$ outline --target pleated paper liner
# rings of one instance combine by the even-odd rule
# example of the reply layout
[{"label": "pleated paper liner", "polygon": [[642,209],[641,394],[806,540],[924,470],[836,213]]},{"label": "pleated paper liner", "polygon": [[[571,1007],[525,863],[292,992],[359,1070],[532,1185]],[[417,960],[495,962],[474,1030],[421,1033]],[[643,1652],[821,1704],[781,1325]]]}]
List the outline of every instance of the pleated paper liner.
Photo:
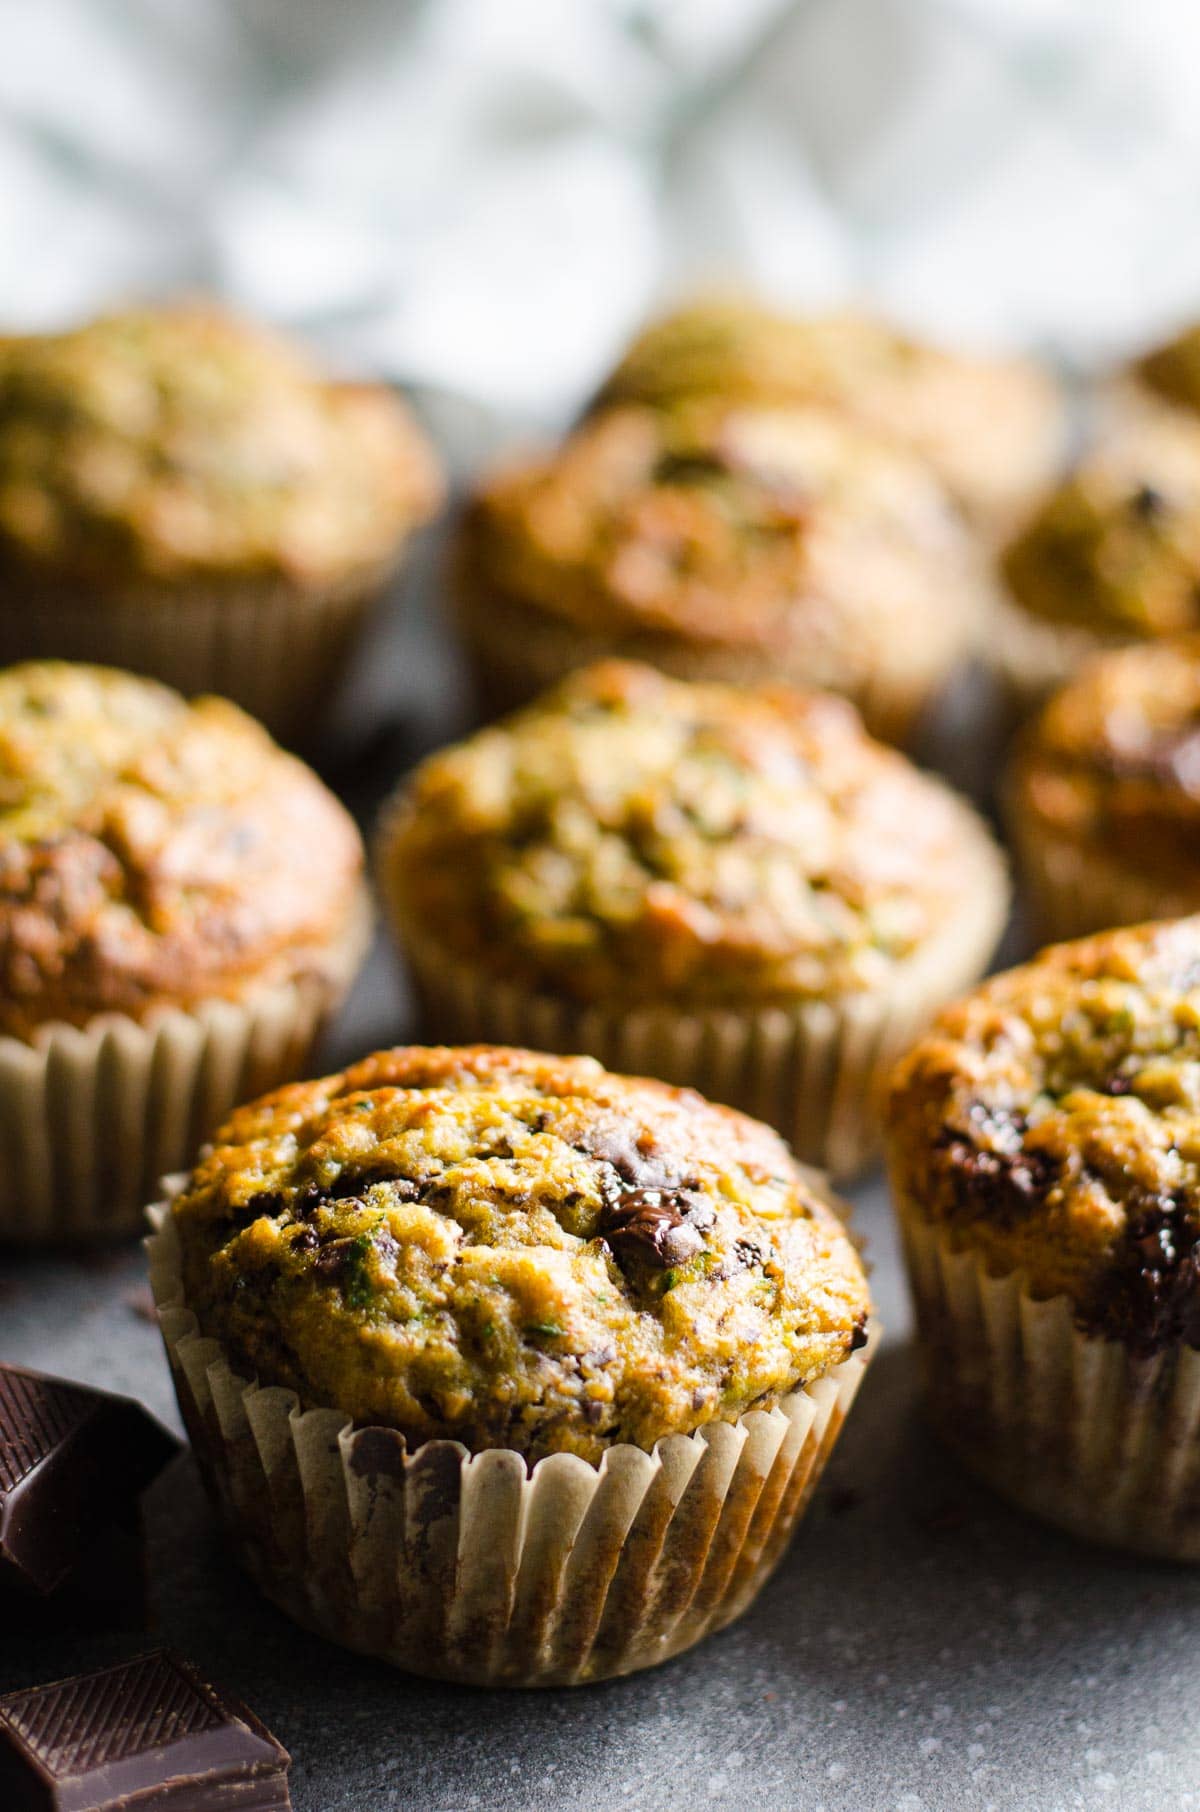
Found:
[{"label": "pleated paper liner", "polygon": [[602,1680],[661,1663],[729,1623],[748,1607],[777,1563],[825,1465],[860,1382],[871,1345],[771,1408],[660,1441],[652,1452],[618,1444],[596,1466],[566,1453],[546,1457],[530,1470],[520,1454],[502,1449],[471,1456],[460,1443],[435,1439],[408,1453],[402,1435],[385,1428],[355,1429],[335,1410],[302,1410],[294,1394],[239,1377],[217,1340],[203,1338],[183,1298],[177,1233],[165,1203],[150,1212],[156,1230],[148,1242],[152,1286],[179,1402],[203,1474],[238,1557],[267,1596],[296,1621],[332,1640],[417,1674],[489,1686],[558,1686]]},{"label": "pleated paper liner", "polygon": [[[455,620],[471,672],[480,714],[490,719],[522,706],[572,671],[609,657],[643,661],[681,680],[746,685],[790,683],[802,688],[820,683],[813,676],[811,649],[803,642],[790,650],[786,643],[720,642],[647,631],[603,634],[555,618],[504,593],[464,583],[455,604]],[[892,649],[890,669],[864,675],[856,687],[839,688],[857,706],[871,734],[893,744],[904,745],[969,651],[965,629],[959,646],[924,650],[913,642],[902,651]]]},{"label": "pleated paper liner", "polygon": [[913,1291],[929,1410],[941,1435],[975,1473],[1017,1506],[1087,1540],[1178,1561],[1200,1562],[1200,1352],[1176,1346],[1150,1359],[1135,1357],[1123,1343],[1080,1331],[1069,1298],[1034,1299],[1020,1274],[991,1277],[976,1254],[955,1251],[945,1235],[925,1225],[915,1209],[898,1204]]},{"label": "pleated paper liner", "polygon": [[232,699],[257,718],[285,745],[310,744],[334,702],[338,683],[367,618],[393,576],[392,567],[355,576],[352,582],[304,588],[273,580],[247,580],[207,588],[199,582],[177,590],[131,588],[128,594],[94,596],[78,588],[8,588],[0,608],[0,665],[36,658],[67,659],[117,667],[158,679],[189,696],[211,692]]},{"label": "pleated paper liner", "polygon": [[32,1043],[0,1036],[0,1245],[71,1245],[132,1237],[144,1229],[144,1202],[157,1191],[161,1175],[190,1161],[197,1147],[235,1105],[301,1074],[320,1031],[354,979],[366,949],[371,914],[365,891],[352,924],[320,973],[256,990],[236,1000],[212,999],[189,1009],[165,1008],[140,1022],[121,1014],[102,1015],[81,1029],[60,1022],[43,1027]]},{"label": "pleated paper liner", "polygon": [[880,1130],[879,1097],[891,1068],[943,1003],[969,988],[985,970],[1002,930],[1008,907],[1007,875],[1001,856],[981,840],[968,894],[952,922],[915,958],[896,964],[888,987],[859,994],[786,1006],[686,1008],[675,1006],[593,1006],[533,993],[450,957],[404,913],[393,882],[399,801],[383,814],[377,841],[377,872],[390,919],[411,969],[428,1036],[447,1043],[495,1042],[566,1054],[591,1054],[617,1073],[648,1076],[696,1089],[715,1101],[735,1107],[777,1128],[800,1159],[844,1179],[862,1170],[878,1152]]},{"label": "pleated paper liner", "polygon": [[1190,915],[1200,908],[1200,876],[1190,893],[1157,880],[1151,871],[1138,873],[1099,850],[1089,850],[1076,843],[1057,840],[1012,804],[1007,813],[1010,833],[1035,932],[1041,941],[1052,942],[1072,939],[1110,928]]}]

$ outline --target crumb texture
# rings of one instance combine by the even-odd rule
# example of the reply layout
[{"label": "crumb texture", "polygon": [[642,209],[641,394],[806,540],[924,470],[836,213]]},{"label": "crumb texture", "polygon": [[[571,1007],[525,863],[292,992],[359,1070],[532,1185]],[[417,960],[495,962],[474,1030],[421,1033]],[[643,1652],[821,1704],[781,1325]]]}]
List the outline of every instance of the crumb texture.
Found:
[{"label": "crumb texture", "polygon": [[401,919],[457,957],[506,978],[586,1001],[790,1001],[867,989],[888,981],[896,965],[925,947],[977,892],[988,866],[1004,888],[999,858],[975,815],[946,788],[867,736],[853,710],[840,699],[781,688],[742,689],[684,684],[632,663],[605,663],[579,674],[527,711],[427,761],[410,784],[384,855]]},{"label": "crumb texture", "polygon": [[890,1168],[901,1209],[947,1229],[957,1245],[978,1251],[997,1275],[1020,1269],[1036,1296],[1069,1295],[1084,1329],[1124,1340],[1136,1351],[1152,1353],[1175,1341],[1200,1346],[1200,918],[1143,926],[1051,948],[1028,965],[999,976],[944,1013],[901,1065],[893,1084],[889,1114]]},{"label": "crumb texture", "polygon": [[661,1437],[769,1404],[838,1363],[861,1343],[870,1300],[856,1251],[822,1193],[768,1128],[686,1091],[610,1075],[593,1061],[489,1048],[405,1048],[378,1054],[341,1074],[284,1089],[234,1114],[175,1202],[188,1306],[251,1376],[296,1390],[305,1404],[337,1407],[360,1424],[396,1427],[412,1442],[453,1436],[472,1450],[508,1446],[532,1458],[562,1450],[595,1462],[617,1441],[649,1448]]},{"label": "crumb texture", "polygon": [[407,530],[434,510],[441,490],[432,453],[402,404],[384,387],[331,382],[292,345],[209,306],[194,304],[113,314],[65,333],[0,338],[0,573],[97,586],[143,584],[146,591],[187,582],[266,577],[304,586],[353,581],[390,564]]},{"label": "crumb texture", "polygon": [[157,1006],[241,993],[248,986],[322,972],[347,930],[361,889],[362,846],[349,815],[306,767],[277,748],[258,725],[224,700],[188,701],[164,687],[117,671],[58,663],[32,663],[0,672],[0,1031],[26,1038],[51,1019],[78,1024],[109,1010],[140,1018]]}]

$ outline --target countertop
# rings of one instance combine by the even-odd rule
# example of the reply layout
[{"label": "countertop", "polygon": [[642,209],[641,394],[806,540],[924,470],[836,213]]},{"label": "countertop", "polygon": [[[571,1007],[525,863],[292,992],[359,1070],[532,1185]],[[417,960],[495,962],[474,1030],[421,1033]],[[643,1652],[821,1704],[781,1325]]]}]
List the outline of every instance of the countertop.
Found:
[{"label": "countertop", "polygon": [[[167,1642],[247,1701],[290,1749],[295,1812],[539,1812],[707,1806],[763,1812],[1180,1812],[1199,1807],[1200,1577],[1084,1547],[1011,1511],[965,1477],[922,1428],[905,1291],[881,1182],[856,1190],[856,1225],[866,1235],[886,1337],[804,1525],[757,1605],[734,1627],[658,1670],[615,1684],[564,1691],[496,1693],[423,1682],[349,1655],[294,1627],[256,1594],[224,1554],[189,1456],[176,1460],[146,1498],[152,1589],[148,1632],[16,1635],[0,1627],[0,1690],[80,1670]],[[171,1426],[179,1427],[137,1246],[82,1258],[0,1259],[0,1356],[138,1396]],[[360,662],[326,774],[365,818],[406,764],[462,725],[462,699],[451,657],[418,604],[387,613]],[[338,1063],[411,1030],[402,974],[381,939],[320,1060]]]}]

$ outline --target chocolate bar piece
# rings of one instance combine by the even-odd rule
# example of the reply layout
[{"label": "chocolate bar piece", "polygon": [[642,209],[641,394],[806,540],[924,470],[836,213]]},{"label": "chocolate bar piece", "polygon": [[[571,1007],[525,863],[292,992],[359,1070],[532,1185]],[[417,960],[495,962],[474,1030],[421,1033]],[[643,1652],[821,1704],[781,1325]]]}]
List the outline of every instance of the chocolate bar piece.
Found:
[{"label": "chocolate bar piece", "polygon": [[95,1673],[21,1691],[0,1698],[0,1804],[6,1812],[113,1812],[134,1806],[155,1812],[290,1812],[289,1755],[250,1711],[202,1679],[192,1667],[163,1649]]},{"label": "chocolate bar piece", "polygon": [[155,1476],[179,1449],[173,1438],[136,1401],[0,1363],[0,1587],[17,1586],[41,1595],[52,1593],[79,1565],[99,1532],[123,1519]]}]

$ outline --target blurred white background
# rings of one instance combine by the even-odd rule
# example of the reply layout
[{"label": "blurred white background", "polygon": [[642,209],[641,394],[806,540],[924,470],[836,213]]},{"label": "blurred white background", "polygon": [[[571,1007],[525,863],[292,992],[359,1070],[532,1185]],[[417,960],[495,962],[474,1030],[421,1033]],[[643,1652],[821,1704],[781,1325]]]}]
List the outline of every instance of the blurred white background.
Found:
[{"label": "blurred white background", "polygon": [[211,285],[252,310],[311,331],[349,362],[462,398],[496,418],[558,418],[578,401],[647,306],[688,286],[750,282],[795,303],[867,296],[915,325],[977,341],[1032,345],[1084,364],[1200,309],[1200,11],[1195,0],[368,0],[0,0],[0,263],[8,323],[41,326],[129,294]]}]

